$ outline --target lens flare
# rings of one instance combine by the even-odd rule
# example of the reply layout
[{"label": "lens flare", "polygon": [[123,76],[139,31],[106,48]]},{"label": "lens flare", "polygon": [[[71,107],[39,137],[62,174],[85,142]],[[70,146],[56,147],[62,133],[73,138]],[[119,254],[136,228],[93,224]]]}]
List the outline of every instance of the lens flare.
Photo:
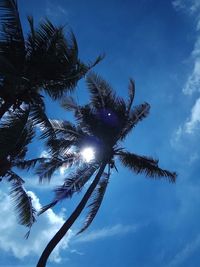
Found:
[{"label": "lens flare", "polygon": [[80,153],[84,161],[88,163],[95,159],[95,152],[93,148],[89,147],[85,148],[80,152],[82,153]]}]

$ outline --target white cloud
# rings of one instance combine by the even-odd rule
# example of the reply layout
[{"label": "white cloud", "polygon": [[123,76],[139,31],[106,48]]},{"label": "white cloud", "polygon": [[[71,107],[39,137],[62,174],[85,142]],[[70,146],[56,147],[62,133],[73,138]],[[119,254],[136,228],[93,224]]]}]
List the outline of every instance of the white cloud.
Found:
[{"label": "white cloud", "polygon": [[189,120],[187,122],[186,120],[185,127],[185,132],[189,134],[195,133],[194,132],[196,128],[200,122],[200,98],[198,98],[195,103],[191,111],[191,115]]},{"label": "white cloud", "polygon": [[[42,215],[38,217],[37,221],[32,228],[31,233],[28,240],[24,240],[24,234],[26,233],[26,229],[18,224],[15,215],[13,211],[12,204],[9,197],[4,193],[0,190],[0,218],[3,218],[3,221],[0,225],[0,249],[6,252],[10,252],[17,258],[22,259],[27,256],[31,255],[31,256],[35,255],[39,257],[41,253],[47,244],[56,232],[61,226],[64,222],[63,214],[56,215],[51,209]],[[68,234],[58,245],[52,255],[51,260],[55,262],[60,262],[61,260],[60,252],[68,247],[69,241],[73,235],[71,229]],[[42,207],[39,200],[33,192],[29,191],[29,194],[32,198],[34,207],[38,210]]]},{"label": "white cloud", "polygon": [[79,237],[74,241],[77,242],[89,242],[94,241],[99,239],[103,239],[109,237],[110,237],[118,235],[122,235],[127,234],[131,232],[136,232],[139,227],[138,225],[126,225],[118,224],[111,227],[106,227],[98,230],[92,231],[86,234]]},{"label": "white cloud", "polygon": [[[193,17],[196,22],[196,27],[197,33],[196,31],[197,38],[194,44],[193,52],[192,50],[191,55],[191,59],[193,66],[191,72],[189,73],[182,91],[186,95],[191,95],[195,92],[200,92],[200,37],[198,37],[200,28],[200,0],[175,0],[171,2],[175,9],[179,10],[181,9]],[[180,139],[184,134],[190,134],[194,133],[198,126],[200,122],[200,98],[197,98],[194,105],[191,109],[190,117],[186,119],[184,123],[180,126],[178,128],[176,132],[172,138],[172,145],[175,146]]]},{"label": "white cloud", "polygon": [[[187,80],[183,88],[183,93],[187,95],[191,95],[196,91],[200,91],[200,59],[199,57],[195,59],[194,65],[192,73],[188,76]],[[200,50],[200,45],[198,49]]]},{"label": "white cloud", "polygon": [[185,122],[183,125],[179,126],[175,132],[174,133],[171,139],[171,145],[175,148],[180,141],[183,135],[187,134],[189,135],[194,134],[196,129],[197,129],[200,124],[200,98],[198,98],[192,108],[190,116]]}]

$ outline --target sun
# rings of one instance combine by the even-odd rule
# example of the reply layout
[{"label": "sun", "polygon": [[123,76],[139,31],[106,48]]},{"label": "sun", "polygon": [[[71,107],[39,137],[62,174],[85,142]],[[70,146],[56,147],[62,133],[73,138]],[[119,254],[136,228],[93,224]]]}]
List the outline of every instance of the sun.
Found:
[{"label": "sun", "polygon": [[93,148],[91,147],[87,147],[83,149],[80,154],[81,154],[82,157],[84,161],[88,163],[95,159],[95,152]]}]

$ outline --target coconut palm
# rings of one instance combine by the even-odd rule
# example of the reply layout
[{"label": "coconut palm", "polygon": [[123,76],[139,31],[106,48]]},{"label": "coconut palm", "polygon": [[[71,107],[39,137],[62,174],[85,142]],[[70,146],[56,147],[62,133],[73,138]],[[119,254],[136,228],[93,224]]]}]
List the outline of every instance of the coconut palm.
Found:
[{"label": "coconut palm", "polygon": [[32,140],[34,136],[34,130],[33,125],[29,119],[29,110],[16,109],[15,113],[7,114],[6,119],[4,118],[0,125],[0,181],[6,181],[10,183],[11,187],[10,193],[14,203],[14,205],[18,214],[19,223],[28,227],[29,230],[26,236],[27,238],[29,234],[31,226],[35,221],[36,210],[32,207],[31,197],[27,193],[24,187],[24,181],[16,172],[16,168],[25,169],[29,169],[35,166],[40,160],[40,162],[44,160],[43,158],[39,158],[32,160],[25,160],[25,156],[27,151],[27,146]]},{"label": "coconut palm", "polygon": [[63,96],[63,94],[75,88],[77,83],[86,73],[90,69],[100,61],[101,57],[97,58],[94,63],[89,64],[85,64],[80,61],[78,57],[78,46],[74,35],[70,30],[66,39],[64,32],[64,26],[55,26],[47,19],[41,22],[37,28],[35,28],[33,17],[28,17],[28,21],[30,30],[25,38],[21,24],[18,8],[16,0],[0,0],[0,15],[1,19],[0,28],[0,100],[1,104],[0,109],[0,119],[11,107],[16,108],[23,103],[31,105],[40,104],[42,99],[40,93],[44,90],[52,99],[57,99]]},{"label": "coconut palm", "polygon": [[[75,194],[87,187],[87,190],[80,202],[71,215],[47,245],[40,258],[37,267],[42,267],[46,266],[47,259],[55,247],[65,235],[84,209],[88,202],[89,213],[83,226],[78,233],[80,234],[87,229],[94,219],[100,207],[111,176],[111,169],[117,169],[116,164],[116,158],[125,166],[137,174],[143,173],[148,177],[157,179],[163,177],[174,183],[176,178],[176,173],[161,169],[158,165],[158,160],[148,157],[129,152],[122,147],[122,143],[126,137],[137,124],[149,114],[150,106],[147,102],[132,108],[135,92],[134,80],[130,80],[129,89],[129,97],[127,101],[119,97],[117,97],[110,85],[100,77],[91,72],[87,77],[87,83],[90,94],[90,104],[83,106],[78,105],[73,98],[69,97],[63,101],[63,106],[68,110],[73,111],[77,124],[75,125],[69,122],[53,120],[51,122],[51,126],[44,129],[44,134],[49,138],[48,142],[49,150],[52,156],[50,160],[41,163],[37,171],[41,179],[50,179],[54,171],[62,166],[72,166],[74,171],[66,177],[63,184],[55,189],[55,196],[52,202],[41,209],[40,214],[53,207],[60,201],[67,198],[71,198]],[[83,149],[88,147],[92,148],[95,153],[95,157],[89,162],[83,160]],[[56,140],[50,135],[51,127],[55,130]],[[86,182],[91,181],[91,183]]]}]

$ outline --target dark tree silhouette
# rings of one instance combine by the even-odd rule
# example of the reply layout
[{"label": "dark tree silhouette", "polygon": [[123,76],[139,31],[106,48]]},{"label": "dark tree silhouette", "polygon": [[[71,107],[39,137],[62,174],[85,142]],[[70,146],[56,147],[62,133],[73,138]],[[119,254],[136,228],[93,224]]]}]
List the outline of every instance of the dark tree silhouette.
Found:
[{"label": "dark tree silhouette", "polygon": [[18,214],[18,219],[19,223],[29,228],[26,238],[29,235],[31,226],[35,221],[36,210],[32,207],[31,197],[27,193],[24,187],[24,180],[15,172],[14,168],[29,169],[35,166],[37,162],[41,162],[47,159],[42,158],[38,158],[33,160],[25,160],[28,145],[32,140],[34,136],[34,130],[33,125],[29,119],[29,110],[16,109],[15,113],[11,113],[6,116],[6,121],[4,118],[1,122],[0,127],[0,181],[5,180],[9,182],[11,186],[10,195],[14,202],[14,205]]},{"label": "dark tree silhouette", "polygon": [[[163,177],[167,179],[171,182],[175,182],[177,173],[162,169],[158,166],[158,160],[144,156],[140,156],[125,150],[121,145],[122,142],[135,126],[149,114],[150,107],[148,103],[144,103],[138,106],[132,107],[135,91],[134,81],[130,79],[129,90],[129,97],[127,101],[117,96],[107,82],[95,74],[91,72],[87,77],[87,83],[90,94],[90,104],[83,106],[79,106],[72,97],[68,97],[63,102],[63,107],[74,112],[75,119],[77,123],[76,125],[66,121],[51,120],[49,126],[44,128],[43,136],[48,137],[48,144],[51,154],[51,158],[45,162],[41,163],[37,171],[41,179],[50,179],[54,171],[62,166],[74,166],[76,171],[66,177],[63,185],[55,189],[55,196],[53,201],[49,204],[43,207],[40,214],[57,204],[61,200],[72,197],[74,193],[80,192],[83,188],[88,186],[87,190],[80,202],[71,215],[47,245],[40,258],[37,267],[44,267],[50,254],[79,216],[89,201],[89,213],[83,226],[78,233],[79,234],[89,227],[97,213],[101,204],[109,181],[112,167],[117,170],[115,161],[118,158],[121,163],[137,174],[142,173],[151,178],[159,178]],[[81,156],[81,150],[86,147],[92,147],[95,152],[95,158],[90,162],[84,162]],[[52,129],[55,131],[56,138],[53,138]],[[91,179],[91,184],[87,182]]]},{"label": "dark tree silhouette", "polygon": [[43,98],[40,94],[43,90],[54,100],[62,97],[64,93],[68,92],[74,89],[78,81],[95,65],[102,59],[99,56],[92,64],[85,64],[78,59],[78,46],[74,34],[69,29],[67,37],[65,37],[64,30],[65,26],[55,26],[47,19],[42,22],[35,28],[33,17],[28,17],[28,21],[30,30],[25,38],[21,24],[16,0],[0,0],[0,15],[1,19],[0,28],[0,100],[1,104],[0,109],[0,118],[12,107],[15,109],[24,103],[38,107],[43,103]]}]

